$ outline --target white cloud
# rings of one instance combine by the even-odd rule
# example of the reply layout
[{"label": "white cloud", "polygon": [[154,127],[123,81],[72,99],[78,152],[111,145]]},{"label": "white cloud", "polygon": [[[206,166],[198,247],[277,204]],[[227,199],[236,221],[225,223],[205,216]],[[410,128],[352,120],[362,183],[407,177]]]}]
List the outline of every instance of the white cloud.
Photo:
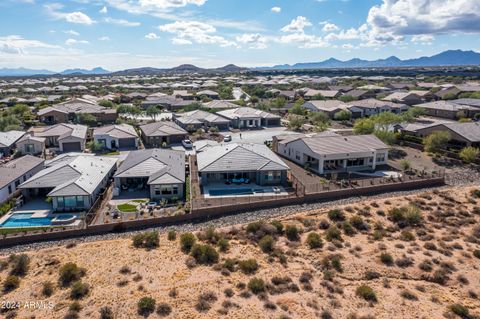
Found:
[{"label": "white cloud", "polygon": [[282,9],[280,8],[282,7],[279,7],[275,6],[277,7],[272,7],[271,10],[271,12],[276,13],[280,13]]},{"label": "white cloud", "polygon": [[339,30],[339,27],[336,25],[332,23],[327,22],[325,23],[324,24],[324,25],[322,29],[323,32],[333,32]]},{"label": "white cloud", "polygon": [[152,32],[153,33],[149,33],[145,35],[145,38],[152,40],[155,40],[160,38],[157,34]]},{"label": "white cloud", "polygon": [[107,17],[103,20],[107,23],[113,24],[121,26],[130,27],[136,27],[141,25],[141,23],[137,22],[133,22],[123,19],[117,19],[109,17]]},{"label": "white cloud", "polygon": [[249,48],[256,49],[263,49],[267,48],[267,40],[265,37],[258,33],[254,34],[243,34],[239,36],[236,37],[236,41],[243,44],[247,44]]},{"label": "white cloud", "polygon": [[331,45],[326,41],[320,37],[314,35],[310,35],[303,33],[294,33],[287,35],[282,36],[277,40],[279,43],[288,44],[295,43],[300,44],[300,48],[325,48]]},{"label": "white cloud", "polygon": [[107,36],[102,36],[97,39],[100,41],[108,41],[111,39]]},{"label": "white cloud", "polygon": [[79,36],[80,35],[77,31],[71,30],[68,30],[64,31],[64,33],[75,36]]},{"label": "white cloud", "polygon": [[177,8],[184,7],[188,5],[192,5],[201,6],[205,4],[208,0],[105,0],[109,5],[117,9],[133,13],[140,14],[148,14],[161,15],[166,12],[172,9]]},{"label": "white cloud", "polygon": [[46,9],[49,15],[55,19],[62,19],[68,22],[76,24],[93,25],[91,24],[97,23],[87,15],[79,11],[71,12],[69,13],[58,11],[63,8],[63,5],[59,3],[51,3],[53,4],[48,4],[44,6]]},{"label": "white cloud", "polygon": [[106,6],[102,6],[104,7],[100,10],[99,9],[99,13],[106,14],[108,13],[108,10]]},{"label": "white cloud", "polygon": [[432,44],[432,43],[435,39],[435,37],[431,35],[415,35],[411,37],[411,42],[418,43],[428,44]]},{"label": "white cloud", "polygon": [[298,16],[298,17],[294,19],[287,25],[282,28],[281,31],[286,32],[303,32],[305,27],[313,26],[312,25],[312,24],[307,18],[302,16]]},{"label": "white cloud", "polygon": [[172,43],[177,44],[182,44],[182,45],[195,43],[202,44],[217,44],[223,47],[230,46],[236,46],[236,43],[228,40],[221,36],[215,35],[216,31],[217,31],[215,27],[206,23],[195,21],[177,21],[175,22],[159,26],[159,30],[173,34],[176,36],[172,39]]},{"label": "white cloud", "polygon": [[69,46],[79,44],[88,44],[89,42],[85,40],[78,40],[70,38],[65,41],[65,44]]},{"label": "white cloud", "polygon": [[81,12],[77,11],[78,12],[67,13],[65,16],[65,20],[68,22],[78,24],[83,24],[90,25],[96,22],[89,17],[89,16]]},{"label": "white cloud", "polygon": [[26,50],[31,49],[56,49],[60,47],[48,44],[44,42],[36,40],[24,39],[23,37],[16,35],[8,35],[10,36],[0,37],[0,52],[4,53],[13,54],[24,54]]},{"label": "white cloud", "polygon": [[354,48],[355,47],[351,44],[346,43],[348,44],[343,44],[342,47],[343,49],[350,50]]}]

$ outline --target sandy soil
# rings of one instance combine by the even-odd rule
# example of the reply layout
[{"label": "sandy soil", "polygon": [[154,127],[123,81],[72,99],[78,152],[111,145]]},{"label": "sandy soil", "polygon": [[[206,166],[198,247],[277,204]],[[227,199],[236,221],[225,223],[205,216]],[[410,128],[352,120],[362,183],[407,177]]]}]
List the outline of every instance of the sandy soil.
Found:
[{"label": "sandy soil", "polygon": [[[18,288],[1,296],[0,301],[20,301],[22,306],[17,312],[19,318],[63,318],[72,302],[69,289],[58,287],[59,267],[68,262],[74,262],[88,271],[82,281],[91,285],[90,293],[80,301],[82,307],[79,318],[100,318],[99,309],[104,306],[110,306],[117,318],[141,318],[137,313],[137,303],[140,298],[151,295],[158,303],[166,301],[172,308],[171,318],[320,318],[323,311],[327,311],[335,318],[422,318],[455,317],[449,310],[450,305],[458,303],[468,308],[471,315],[480,315],[480,300],[474,294],[480,294],[480,260],[472,256],[473,251],[480,248],[480,238],[472,235],[480,220],[480,213],[474,209],[480,202],[469,194],[472,188],[454,188],[447,191],[420,193],[416,196],[397,197],[338,208],[344,211],[347,219],[354,215],[360,215],[371,229],[348,236],[342,233],[343,242],[330,243],[325,240],[325,230],[318,228],[321,220],[334,224],[327,216],[328,209],[302,212],[281,221],[285,225],[296,225],[303,230],[300,241],[292,242],[279,235],[274,246],[282,250],[287,258],[286,265],[281,264],[277,258],[262,252],[256,243],[246,235],[242,225],[219,230],[231,241],[228,253],[220,253],[220,264],[227,258],[247,259],[255,258],[260,266],[255,274],[247,275],[238,270],[226,276],[215,266],[197,266],[191,269],[186,266],[187,255],[180,251],[179,235],[175,241],[168,241],[166,235],[160,235],[160,248],[149,251],[133,247],[130,238],[81,244],[74,247],[55,247],[29,252],[30,266],[27,275],[22,278]],[[261,296],[242,297],[238,283],[248,283],[251,278],[257,277],[269,284],[273,276],[288,276],[301,290],[277,294],[266,293]],[[421,208],[425,220],[423,226],[400,229],[385,216],[391,208],[405,206],[412,202]],[[323,259],[332,255],[340,256],[343,272],[333,271],[333,281],[325,280]],[[199,293],[212,290],[218,296],[209,311],[198,312],[195,307]],[[396,265],[386,266],[379,260],[381,252],[388,252],[396,261],[405,257],[414,261],[411,266],[403,268]],[[371,304],[355,294],[360,284],[367,284],[375,291],[378,301]],[[307,234],[312,231],[322,234],[324,248],[311,250],[306,244]],[[443,286],[427,279],[434,271],[442,268],[449,269],[448,280]],[[23,307],[26,301],[52,302],[53,307],[48,309],[27,309]],[[42,284],[45,280],[55,283],[55,293],[49,297],[42,296]],[[384,238],[375,240],[372,236],[377,223],[384,224]],[[310,288],[298,281],[303,272],[311,272]],[[427,273],[418,267],[423,260],[432,261],[433,270]],[[404,229],[416,235],[414,240],[406,241],[399,237]],[[222,304],[226,299],[234,303],[225,315]],[[400,295],[405,291],[413,293],[418,300],[409,300]],[[226,288],[234,289],[235,295],[229,299],[223,294]],[[278,307],[273,310],[264,308],[266,298]],[[2,284],[9,273],[9,266],[0,272]],[[427,241],[436,245],[436,250],[427,250],[424,246]],[[129,266],[131,274],[120,274],[121,266]],[[366,278],[366,272],[376,272],[376,278]],[[168,296],[173,287],[177,290],[177,297]],[[159,314],[153,313],[149,318],[160,318]],[[9,256],[0,256],[4,261]]]}]

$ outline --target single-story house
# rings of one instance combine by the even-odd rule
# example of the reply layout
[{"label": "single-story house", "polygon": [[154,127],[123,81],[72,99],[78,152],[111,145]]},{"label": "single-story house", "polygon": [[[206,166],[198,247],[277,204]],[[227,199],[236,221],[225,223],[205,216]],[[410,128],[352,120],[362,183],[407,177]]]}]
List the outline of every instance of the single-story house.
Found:
[{"label": "single-story house", "polygon": [[4,132],[0,132],[0,157],[7,156],[11,154],[13,150],[16,146],[17,141],[23,137],[26,133],[22,131],[12,130],[10,131]]},{"label": "single-story house", "polygon": [[434,94],[436,98],[443,99],[444,99],[447,97],[451,96],[456,98],[462,91],[456,87],[454,86],[450,86],[452,87],[447,87],[442,89]]},{"label": "single-story house", "polygon": [[286,185],[287,181],[287,174],[289,167],[274,153],[265,144],[236,143],[231,144],[223,144],[206,147],[202,152],[197,153],[197,162],[200,182],[203,186],[215,184],[221,184],[223,188],[229,188],[224,184],[230,182],[235,183],[235,180],[241,180],[263,186]]},{"label": "single-story house", "polygon": [[354,101],[346,103],[350,106],[354,106],[361,111],[361,117],[375,115],[383,112],[387,112],[400,113],[409,109],[408,105],[404,104],[387,101],[382,101],[375,99],[365,99],[363,100]]},{"label": "single-story house", "polygon": [[303,166],[307,166],[318,174],[337,173],[353,171],[371,170],[375,170],[377,165],[386,164],[388,159],[388,146],[375,136],[370,135],[337,136],[329,134],[318,134],[311,136],[294,136],[278,141],[277,149],[277,153]]},{"label": "single-story house", "polygon": [[450,133],[451,139],[450,143],[465,146],[473,146],[477,147],[480,146],[480,123],[476,122],[468,122],[464,123],[454,122],[446,122],[442,123],[434,123],[422,125],[417,123],[407,124],[400,130],[407,134],[421,137],[425,137],[436,131],[445,131]]},{"label": "single-story house", "polygon": [[48,148],[59,148],[60,152],[82,152],[85,148],[88,127],[83,125],[69,124],[62,123],[50,126],[45,126],[33,127],[28,130],[29,133],[36,137],[42,137],[46,138],[45,145]]},{"label": "single-story house", "polygon": [[214,110],[222,110],[238,108],[240,106],[238,105],[233,103],[225,100],[216,100],[205,103],[203,103],[203,107]]},{"label": "single-story house", "polygon": [[173,97],[185,100],[194,100],[194,95],[190,93],[186,90],[174,90],[172,95]]},{"label": "single-story house", "polygon": [[160,106],[167,109],[171,111],[177,111],[183,108],[188,105],[192,104],[192,100],[184,100],[180,98],[177,98],[173,96],[166,95],[164,96],[158,96],[146,99],[146,100],[141,103],[141,108],[146,109],[151,106]]},{"label": "single-story house", "polygon": [[422,103],[414,106],[424,109],[428,116],[450,119],[457,119],[460,113],[467,117],[474,117],[476,113],[480,113],[480,109],[472,106],[459,104],[448,101],[433,101],[435,102]]},{"label": "single-story house", "polygon": [[181,127],[175,123],[170,121],[160,121],[140,126],[142,136],[145,146],[150,148],[157,147],[162,147],[165,142],[166,145],[175,144],[179,144],[183,140],[188,138],[188,132]]},{"label": "single-story house", "polygon": [[118,117],[116,109],[103,107],[96,102],[92,100],[80,98],[75,98],[68,101],[44,108],[37,112],[41,122],[50,125],[61,123],[66,123],[75,120],[76,114],[84,113],[85,114],[90,114],[94,116],[98,122],[109,123],[115,122]]},{"label": "single-story house", "polygon": [[133,126],[126,124],[116,124],[95,128],[93,131],[93,137],[95,141],[101,144],[104,149],[134,149],[138,148],[139,140],[138,134]]},{"label": "single-story house", "polygon": [[387,101],[401,103],[409,105],[412,105],[422,103],[424,100],[421,96],[413,92],[404,92],[396,91],[398,92],[394,92],[387,96],[382,99],[383,101]]},{"label": "single-story house", "polygon": [[199,91],[196,93],[196,97],[206,97],[213,100],[217,100],[221,97],[220,96],[217,92],[210,90],[201,90],[203,91]]},{"label": "single-story house", "polygon": [[39,197],[46,197],[51,198],[53,211],[88,211],[95,202],[98,197],[106,188],[110,179],[115,171],[117,166],[117,158],[96,156],[86,156],[81,155],[74,156],[42,170],[23,183],[19,186],[26,198]]},{"label": "single-story house", "polygon": [[362,116],[362,110],[358,109],[343,102],[338,100],[315,100],[311,101],[306,101],[301,107],[312,112],[322,112],[327,114],[330,118],[334,118],[334,115],[338,112],[342,110],[347,110],[351,112],[353,118],[357,118]]},{"label": "single-story house", "polygon": [[33,136],[32,134],[28,133],[27,132],[17,143],[17,151],[25,155],[27,154],[32,155],[36,155],[43,154],[45,151],[46,138],[44,137]]},{"label": "single-story house", "polygon": [[358,100],[374,98],[376,97],[376,93],[374,91],[362,90],[358,89],[354,89],[345,93],[344,96],[349,96],[353,98]]},{"label": "single-story house", "polygon": [[183,199],[184,195],[185,173],[185,152],[165,149],[149,149],[147,150],[139,150],[130,152],[126,159],[122,163],[114,176],[115,186],[119,191],[148,189],[151,199],[155,200],[168,199]]},{"label": "single-story house", "polygon": [[13,160],[5,164],[0,165],[0,204],[2,204],[17,194],[18,187],[21,183],[26,181],[44,168],[44,160],[40,158],[29,155],[27,155]]},{"label": "single-story house", "polygon": [[207,130],[212,127],[217,127],[220,131],[224,131],[228,130],[229,126],[230,120],[223,117],[219,115],[211,113],[201,110],[194,110],[194,111],[183,113],[177,114],[174,119],[177,124],[188,131],[192,132],[198,129],[203,129]]},{"label": "single-story house", "polygon": [[337,90],[321,90],[309,89],[303,94],[304,99],[309,100],[313,99],[317,96],[321,96],[325,98],[331,99],[339,97],[341,94],[341,92]]},{"label": "single-story house", "polygon": [[248,107],[239,107],[239,108],[224,110],[216,113],[221,116],[230,120],[230,127],[241,129],[242,128],[257,128],[273,126],[281,126],[281,117],[277,115],[266,112],[261,110],[255,109]]}]

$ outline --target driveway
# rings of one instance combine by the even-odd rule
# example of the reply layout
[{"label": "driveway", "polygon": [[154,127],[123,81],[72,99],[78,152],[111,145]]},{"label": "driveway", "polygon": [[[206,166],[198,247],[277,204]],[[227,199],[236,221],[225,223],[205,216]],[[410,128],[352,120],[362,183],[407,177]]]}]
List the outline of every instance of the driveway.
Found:
[{"label": "driveway", "polygon": [[267,128],[258,130],[254,130],[244,131],[236,133],[229,133],[232,137],[232,142],[241,142],[262,144],[266,141],[272,141],[272,137],[276,135],[286,135],[284,134],[293,135],[299,134],[299,133],[291,131],[284,127],[276,127],[272,128]]}]

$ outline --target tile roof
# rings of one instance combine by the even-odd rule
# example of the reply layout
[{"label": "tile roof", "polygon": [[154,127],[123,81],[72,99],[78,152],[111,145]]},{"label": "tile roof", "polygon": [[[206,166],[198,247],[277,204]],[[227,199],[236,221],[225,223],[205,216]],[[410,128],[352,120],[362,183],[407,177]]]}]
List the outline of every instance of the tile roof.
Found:
[{"label": "tile roof", "polygon": [[45,161],[42,159],[34,156],[28,155],[24,156],[11,161],[0,166],[0,189],[4,187],[19,178],[37,166],[43,163]]},{"label": "tile roof", "polygon": [[239,107],[235,109],[230,109],[217,112],[217,114],[218,114],[228,119],[245,118],[256,118],[273,119],[280,118],[280,116],[276,115],[260,110],[248,107]]},{"label": "tile roof", "polygon": [[160,136],[181,135],[186,135],[189,133],[175,123],[170,121],[160,121],[140,126],[140,128],[146,136]]},{"label": "tile roof", "polygon": [[25,132],[21,131],[12,130],[10,131],[4,132],[0,132],[0,147],[9,147],[19,140],[21,137],[25,135]]},{"label": "tile roof", "polygon": [[101,127],[95,128],[93,132],[94,137],[96,135],[107,134],[115,138],[120,138],[118,139],[127,138],[137,138],[138,136],[136,131],[133,126],[132,126],[128,124],[117,124],[113,125],[109,125]]}]

